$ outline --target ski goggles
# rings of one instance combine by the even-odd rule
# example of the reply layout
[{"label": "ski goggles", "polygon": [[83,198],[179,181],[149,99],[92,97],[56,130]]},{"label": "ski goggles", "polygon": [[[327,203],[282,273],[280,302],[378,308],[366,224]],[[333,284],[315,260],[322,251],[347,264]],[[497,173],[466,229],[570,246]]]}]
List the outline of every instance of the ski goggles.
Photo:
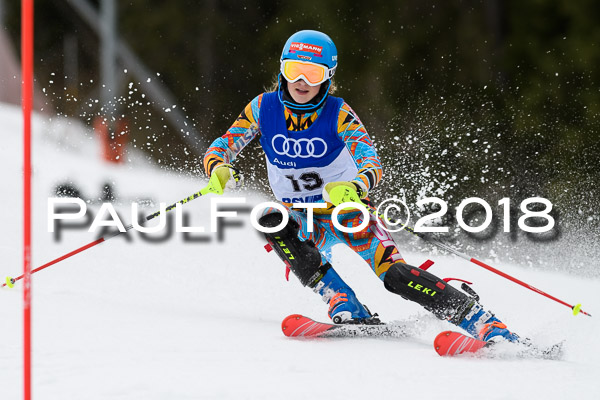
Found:
[{"label": "ski goggles", "polygon": [[316,86],[331,78],[335,72],[335,67],[330,69],[323,65],[310,62],[286,59],[281,61],[281,73],[288,82],[293,83],[302,78],[309,86]]}]

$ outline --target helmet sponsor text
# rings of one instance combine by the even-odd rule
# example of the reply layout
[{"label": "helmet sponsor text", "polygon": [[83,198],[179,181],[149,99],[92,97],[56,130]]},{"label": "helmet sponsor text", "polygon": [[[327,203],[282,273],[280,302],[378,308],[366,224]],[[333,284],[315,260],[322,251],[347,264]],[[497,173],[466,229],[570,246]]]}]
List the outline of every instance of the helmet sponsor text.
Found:
[{"label": "helmet sponsor text", "polygon": [[311,52],[316,54],[321,55],[322,51],[322,47],[320,46],[309,44],[302,43],[298,42],[292,42],[290,46],[290,51],[300,51]]}]

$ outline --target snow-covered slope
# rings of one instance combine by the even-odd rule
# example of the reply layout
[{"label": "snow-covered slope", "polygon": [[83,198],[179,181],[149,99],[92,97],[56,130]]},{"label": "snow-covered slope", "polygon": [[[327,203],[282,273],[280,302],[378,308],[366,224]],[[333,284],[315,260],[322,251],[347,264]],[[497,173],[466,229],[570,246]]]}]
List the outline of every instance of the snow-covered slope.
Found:
[{"label": "snow-covered slope", "polygon": [[[385,320],[405,321],[415,333],[411,339],[293,340],[281,335],[280,321],[290,313],[303,313],[324,321],[327,307],[311,290],[302,287],[293,276],[286,283],[283,266],[275,254],[263,251],[264,240],[250,227],[247,214],[240,215],[240,226],[225,227],[224,241],[207,234],[204,241],[188,242],[179,234],[155,244],[143,240],[137,232],[119,236],[38,273],[33,277],[34,391],[35,399],[350,399],[385,398],[462,399],[596,399],[600,390],[600,350],[594,338],[600,326],[596,317],[572,316],[567,308],[459,259],[435,256],[432,273],[472,280],[484,303],[518,333],[544,345],[566,339],[566,351],[563,361],[521,359],[441,358],[433,351],[432,340],[438,332],[452,327],[431,317],[426,311],[386,291],[365,263],[343,247],[334,249],[335,266],[356,291],[360,299]],[[72,122],[57,122],[38,115],[34,122],[34,233],[33,262],[34,268],[95,239],[95,235],[82,230],[65,231],[59,243],[47,229],[47,201],[58,184],[70,182],[89,197],[98,196],[104,183],[110,182],[123,204],[118,209],[129,222],[128,201],[145,198],[170,204],[200,189],[205,180],[168,174],[143,162],[143,156],[120,167],[103,163],[94,136]],[[0,150],[0,165],[3,172],[0,276],[21,274],[21,127],[19,109],[0,105],[0,125],[4,134]],[[0,399],[22,399],[22,286],[19,282],[14,289],[0,290]],[[543,272],[495,262],[495,266],[567,301],[581,302],[592,315],[600,309],[600,281],[558,273]],[[202,197],[184,206],[192,225],[206,225],[211,200]],[[404,254],[408,262],[418,265],[429,257],[424,253]],[[244,193],[251,205],[264,200],[257,195]]]}]

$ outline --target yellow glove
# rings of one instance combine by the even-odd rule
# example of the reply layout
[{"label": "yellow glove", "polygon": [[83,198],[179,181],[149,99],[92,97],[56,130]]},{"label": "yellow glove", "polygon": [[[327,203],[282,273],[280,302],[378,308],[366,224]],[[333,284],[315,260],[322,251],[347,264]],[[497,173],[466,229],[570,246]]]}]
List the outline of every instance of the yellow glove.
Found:
[{"label": "yellow glove", "polygon": [[[358,183],[346,181],[339,181],[337,182],[330,182],[325,185],[323,191],[323,199],[328,202],[336,206],[342,203],[349,202],[353,202],[362,204],[360,200],[367,196],[367,189],[358,184]],[[344,209],[347,210],[352,209],[352,206]]]},{"label": "yellow glove", "polygon": [[208,185],[201,190],[201,194],[213,193],[221,195],[226,187],[228,182],[232,176],[235,181],[235,185],[240,187],[241,183],[241,178],[236,169],[229,164],[222,164],[213,169],[211,174]]}]

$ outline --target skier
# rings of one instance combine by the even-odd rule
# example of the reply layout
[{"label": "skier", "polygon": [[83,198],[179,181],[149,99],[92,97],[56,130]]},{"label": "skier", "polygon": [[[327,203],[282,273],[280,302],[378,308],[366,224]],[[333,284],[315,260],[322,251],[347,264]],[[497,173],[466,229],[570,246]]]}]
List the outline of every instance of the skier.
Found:
[{"label": "skier", "polygon": [[[277,85],[273,91],[260,94],[249,103],[226,133],[212,143],[204,158],[204,166],[211,183],[222,191],[235,170],[231,164],[242,149],[260,133],[260,142],[266,157],[269,182],[275,196],[287,209],[289,220],[279,232],[265,234],[266,239],[301,283],[320,295],[329,306],[328,314],[334,323],[379,324],[378,314],[373,314],[357,298],[354,292],[340,277],[329,262],[332,246],[339,243],[347,245],[366,261],[388,290],[423,306],[437,317],[459,326],[475,337],[484,340],[495,338],[516,341],[519,336],[510,332],[502,322],[478,303],[477,299],[458,290],[427,271],[406,264],[390,234],[377,226],[377,218],[371,215],[367,228],[357,233],[343,233],[333,225],[331,213],[334,207],[346,201],[367,202],[367,195],[382,178],[382,166],[369,135],[355,112],[340,98],[330,95],[332,79],[338,64],[337,48],[326,34],[316,31],[304,30],[291,35],[283,48]],[[359,210],[350,208],[339,212],[338,221],[343,227],[359,226],[363,217]],[[265,227],[276,227],[282,223],[284,215],[276,209],[267,209],[258,222]],[[321,202],[325,208],[314,209],[313,222],[310,226],[306,208],[292,207],[292,203],[311,203]]]}]

